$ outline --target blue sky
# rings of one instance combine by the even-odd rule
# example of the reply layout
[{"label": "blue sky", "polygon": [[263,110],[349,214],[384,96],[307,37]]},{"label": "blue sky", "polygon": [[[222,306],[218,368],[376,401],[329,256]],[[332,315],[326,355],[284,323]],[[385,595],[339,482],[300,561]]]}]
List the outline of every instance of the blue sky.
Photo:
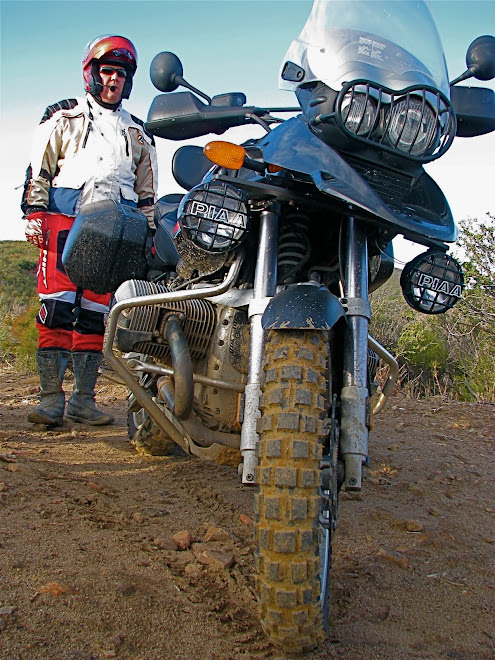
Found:
[{"label": "blue sky", "polygon": [[[24,238],[24,226],[19,205],[25,169],[28,163],[33,131],[47,105],[64,98],[83,95],[80,61],[85,44],[97,35],[113,32],[129,37],[138,49],[139,61],[133,92],[125,107],[145,120],[151,100],[158,94],[149,79],[149,66],[155,54],[164,50],[174,51],[183,61],[185,78],[210,95],[231,91],[243,91],[252,105],[295,105],[294,94],[278,91],[278,71],[287,48],[303,27],[312,5],[310,0],[64,0],[0,0],[1,51],[0,104],[0,135],[2,150],[0,188],[2,203],[0,215],[0,240]],[[444,190],[456,219],[481,216],[487,211],[495,211],[494,185],[495,177],[495,138],[493,134],[472,139],[456,139],[449,152],[437,162],[428,166],[428,171]],[[495,0],[432,0],[431,8],[443,43],[451,80],[465,69],[465,50],[476,36],[495,33]],[[181,191],[169,174],[171,157],[180,144],[158,140],[160,194]],[[261,128],[231,129],[224,137],[236,142],[262,133]],[[212,136],[192,142],[204,145]],[[483,84],[495,89],[494,83],[476,82],[466,84]]]}]

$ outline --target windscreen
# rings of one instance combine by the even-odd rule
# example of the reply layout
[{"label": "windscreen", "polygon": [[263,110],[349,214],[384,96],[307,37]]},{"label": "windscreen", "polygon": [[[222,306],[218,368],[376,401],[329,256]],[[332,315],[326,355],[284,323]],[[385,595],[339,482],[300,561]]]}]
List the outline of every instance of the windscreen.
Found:
[{"label": "windscreen", "polygon": [[[295,90],[298,85],[318,80],[323,82],[333,89],[339,90],[344,82],[362,78],[397,90],[412,85],[431,85],[449,97],[449,87],[447,69],[439,36],[428,6],[425,0],[314,0],[312,11],[299,37],[291,45],[283,62],[279,87],[286,90]],[[304,69],[304,75],[296,81],[284,79],[285,62],[291,62]]]}]

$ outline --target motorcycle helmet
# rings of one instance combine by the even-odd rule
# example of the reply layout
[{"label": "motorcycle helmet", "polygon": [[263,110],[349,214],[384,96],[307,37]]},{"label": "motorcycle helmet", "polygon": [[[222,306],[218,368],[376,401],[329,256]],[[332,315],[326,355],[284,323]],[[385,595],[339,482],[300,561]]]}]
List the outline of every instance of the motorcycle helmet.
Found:
[{"label": "motorcycle helmet", "polygon": [[103,87],[99,72],[99,66],[104,63],[123,66],[127,71],[126,81],[123,88],[122,98],[129,98],[132,87],[133,76],[137,67],[137,53],[135,48],[131,41],[124,37],[115,35],[103,35],[94,39],[88,43],[84,51],[82,61],[83,76],[85,85],[85,90],[99,99],[100,93]]}]

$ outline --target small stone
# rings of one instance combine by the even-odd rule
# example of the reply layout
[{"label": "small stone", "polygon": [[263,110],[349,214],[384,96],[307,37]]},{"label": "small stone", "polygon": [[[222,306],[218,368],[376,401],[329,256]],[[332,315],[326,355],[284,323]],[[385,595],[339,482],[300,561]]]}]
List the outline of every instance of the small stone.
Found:
[{"label": "small stone", "polygon": [[0,492],[3,492],[7,490],[7,485],[5,483],[1,482],[0,483]]},{"label": "small stone", "polygon": [[14,612],[15,608],[16,607],[10,606],[2,606],[4,607],[0,607],[0,616],[6,616],[10,615]]},{"label": "small stone", "polygon": [[6,470],[11,473],[16,472],[19,470],[19,464],[15,463],[8,463],[5,467]]},{"label": "small stone", "polygon": [[247,526],[248,526],[253,524],[253,520],[248,516],[244,514],[240,514],[239,519],[241,523]]},{"label": "small stone", "polygon": [[430,507],[428,511],[429,515],[436,517],[438,517],[440,516],[440,512],[437,508],[433,507]]},{"label": "small stone", "polygon": [[186,550],[190,548],[192,541],[192,536],[189,531],[185,530],[176,533],[172,537],[176,544],[178,550]]},{"label": "small stone", "polygon": [[403,569],[409,569],[409,562],[408,558],[404,556],[400,553],[395,551],[386,551],[381,548],[378,552],[378,555],[388,561],[395,564]]},{"label": "small stone", "polygon": [[393,444],[391,445],[390,445],[386,448],[390,451],[397,451],[399,448],[400,447],[399,444]]},{"label": "small stone", "polygon": [[54,581],[55,582],[50,582],[40,587],[39,592],[41,594],[45,593],[55,597],[57,597],[69,592],[69,588],[64,585]]},{"label": "small stone", "polygon": [[424,490],[419,487],[416,485],[411,483],[407,483],[406,488],[413,494],[420,497],[425,495]]},{"label": "small stone", "polygon": [[139,523],[137,524],[141,524],[145,521],[145,517],[143,513],[138,511],[139,512],[134,512],[133,516],[132,516],[135,522]]},{"label": "small stone", "polygon": [[207,529],[204,536],[203,540],[204,542],[227,541],[232,541],[231,536],[225,529],[218,527],[213,526],[209,525]]},{"label": "small stone", "polygon": [[196,562],[192,562],[188,564],[187,564],[184,569],[184,573],[193,578],[197,577],[201,574],[203,569],[202,568],[200,564]]},{"label": "small stone", "polygon": [[127,597],[132,596],[136,591],[136,586],[129,582],[124,581],[119,583],[115,587],[118,594],[119,592],[122,596]]},{"label": "small stone", "polygon": [[177,544],[171,536],[166,536],[162,535],[153,539],[153,543],[158,549],[167,550],[177,550]]},{"label": "small stone", "polygon": [[423,531],[423,526],[420,522],[412,520],[408,520],[406,524],[406,528],[408,532],[419,532]]},{"label": "small stone", "polygon": [[360,493],[341,491],[341,492],[339,496],[342,500],[355,501],[362,501],[362,496]]},{"label": "small stone", "polygon": [[214,568],[224,569],[230,568],[234,563],[234,554],[222,550],[211,548],[207,548],[196,552],[195,551],[195,556],[198,562],[202,564],[208,565]]}]

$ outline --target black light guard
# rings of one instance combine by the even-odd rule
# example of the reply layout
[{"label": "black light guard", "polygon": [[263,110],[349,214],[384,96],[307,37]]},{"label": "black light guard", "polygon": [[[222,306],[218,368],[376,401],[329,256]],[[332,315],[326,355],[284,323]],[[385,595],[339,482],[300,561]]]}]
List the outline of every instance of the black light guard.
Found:
[{"label": "black light guard", "polygon": [[[366,144],[370,143],[384,150],[418,162],[425,163],[437,159],[448,150],[456,134],[456,117],[451,102],[442,92],[431,86],[411,86],[397,91],[368,81],[364,79],[358,79],[345,84],[340,91],[335,104],[335,122],[339,129],[348,137]],[[392,140],[389,132],[393,108],[405,98],[410,103],[412,99],[422,101],[423,113],[428,106],[433,112],[439,131],[434,144],[428,143],[423,152],[414,155],[410,152],[414,145],[419,133],[420,122],[409,152],[400,149],[396,146],[400,140],[404,126],[395,144],[387,144],[387,140]],[[343,101],[349,93],[351,97],[351,106],[357,95],[366,94],[366,102],[370,99],[375,103],[375,116],[371,122],[369,131],[361,135],[357,134],[349,129],[343,116],[342,107]],[[388,109],[386,121],[379,122],[384,112]],[[360,121],[364,121],[364,110]],[[352,115],[348,110],[347,119]]]},{"label": "black light guard", "polygon": [[431,250],[419,255],[405,266],[401,275],[400,282],[405,300],[415,310],[427,314],[437,314],[444,313],[453,307],[461,297],[464,286],[464,276],[460,264],[452,257],[446,253],[438,250]]}]

